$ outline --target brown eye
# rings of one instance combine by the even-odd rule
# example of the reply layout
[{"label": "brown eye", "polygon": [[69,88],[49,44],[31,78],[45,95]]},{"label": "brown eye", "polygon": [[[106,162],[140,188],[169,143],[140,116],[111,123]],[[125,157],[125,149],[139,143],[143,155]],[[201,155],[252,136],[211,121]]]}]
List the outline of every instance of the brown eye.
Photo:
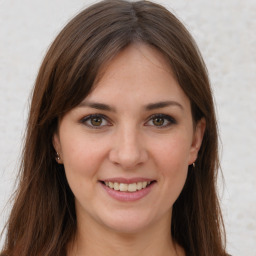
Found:
[{"label": "brown eye", "polygon": [[164,118],[160,117],[155,117],[152,121],[155,126],[162,126],[163,125],[165,121]]},{"label": "brown eye", "polygon": [[102,123],[102,118],[100,117],[95,117],[91,118],[91,122],[90,120],[92,126],[100,126]]},{"label": "brown eye", "polygon": [[82,123],[86,125],[87,127],[97,129],[103,128],[107,126],[110,126],[111,124],[105,116],[100,114],[92,114],[94,115],[89,115],[82,119],[81,122]]},{"label": "brown eye", "polygon": [[164,114],[155,114],[154,116],[153,114],[145,124],[147,126],[152,126],[158,128],[164,128],[168,127],[177,123],[175,119],[172,117],[168,115]]}]

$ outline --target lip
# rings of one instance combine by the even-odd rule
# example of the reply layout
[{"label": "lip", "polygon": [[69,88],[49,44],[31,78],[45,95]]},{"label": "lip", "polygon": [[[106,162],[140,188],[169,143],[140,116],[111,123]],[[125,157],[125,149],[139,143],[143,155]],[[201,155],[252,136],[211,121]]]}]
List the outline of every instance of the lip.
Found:
[{"label": "lip", "polygon": [[114,199],[123,202],[130,202],[139,200],[145,197],[150,193],[154,186],[156,182],[153,182],[145,188],[134,192],[124,192],[116,190],[110,188],[104,184],[104,181],[116,182],[121,183],[131,184],[136,182],[151,181],[156,181],[152,179],[138,178],[127,179],[125,178],[110,178],[112,179],[107,179],[102,182],[101,180],[100,184],[107,194]]}]

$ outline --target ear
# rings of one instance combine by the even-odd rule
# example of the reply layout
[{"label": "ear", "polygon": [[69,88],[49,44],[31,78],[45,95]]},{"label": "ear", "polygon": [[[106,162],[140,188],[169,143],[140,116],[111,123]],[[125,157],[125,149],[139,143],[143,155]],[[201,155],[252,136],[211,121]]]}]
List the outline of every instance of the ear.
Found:
[{"label": "ear", "polygon": [[188,165],[189,165],[193,164],[196,160],[201,146],[204,134],[206,126],[206,122],[205,118],[203,118],[197,122],[194,132],[193,137],[192,144],[191,144],[189,160]]},{"label": "ear", "polygon": [[57,132],[55,132],[52,139],[53,146],[56,152],[55,158],[56,160],[59,164],[63,164],[62,157],[61,159],[62,154],[61,145],[59,135]]}]

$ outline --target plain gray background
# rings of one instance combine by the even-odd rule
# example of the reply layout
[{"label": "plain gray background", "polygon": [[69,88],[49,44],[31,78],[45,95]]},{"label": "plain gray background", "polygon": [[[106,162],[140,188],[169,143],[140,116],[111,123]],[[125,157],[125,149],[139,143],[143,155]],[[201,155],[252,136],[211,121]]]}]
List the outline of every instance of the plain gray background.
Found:
[{"label": "plain gray background", "polygon": [[[256,71],[256,0],[167,0],[165,1],[157,1],[173,11],[185,24],[195,38],[201,50],[208,67],[216,102],[220,133],[222,142],[221,159],[225,182],[220,182],[220,194],[227,233],[229,252],[233,255],[255,256],[256,228]],[[27,115],[29,95],[42,59],[49,45],[66,22],[84,7],[96,1],[68,0],[22,0],[0,0],[0,227],[2,227],[8,215],[9,205],[7,201],[13,190],[19,159]]]}]

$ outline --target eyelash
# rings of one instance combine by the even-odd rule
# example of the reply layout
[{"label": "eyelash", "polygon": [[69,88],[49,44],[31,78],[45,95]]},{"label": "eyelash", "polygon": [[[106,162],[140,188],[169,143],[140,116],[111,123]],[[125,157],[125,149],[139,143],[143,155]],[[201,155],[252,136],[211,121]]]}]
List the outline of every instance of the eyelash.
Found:
[{"label": "eyelash", "polygon": [[[85,117],[81,120],[81,124],[82,123],[89,127],[89,128],[96,129],[101,129],[103,127],[107,126],[111,126],[111,124],[106,116],[101,114],[93,114],[89,115]],[[92,124],[87,123],[88,121],[92,122],[93,118],[97,118],[102,120],[102,122],[106,121],[108,123],[104,125],[102,126],[103,125],[96,126],[91,123]]]},{"label": "eyelash", "polygon": [[[164,114],[155,114],[151,116],[150,116],[147,122],[145,123],[147,123],[154,120],[155,119],[159,118],[160,119],[164,120],[164,123],[166,124],[159,126],[155,125],[151,125],[159,129],[167,128],[168,127],[174,124],[177,124],[177,121],[172,117],[168,115]],[[145,125],[148,126],[150,125]]]},{"label": "eyelash", "polygon": [[[162,129],[170,126],[174,124],[177,124],[176,120],[172,117],[168,115],[164,114],[155,114],[151,116],[150,116],[145,124],[145,126],[153,126],[159,129]],[[81,120],[81,122],[90,128],[95,129],[100,129],[107,126],[112,126],[111,122],[109,120],[105,115],[99,114],[92,114],[85,117]],[[164,121],[164,125],[160,125],[148,124],[151,120],[152,123],[154,119],[158,119],[157,118],[161,119]],[[92,120],[95,118],[97,118],[101,120],[101,122],[99,126],[91,124]],[[107,124],[105,124],[101,125],[103,122],[107,122]],[[90,123],[88,123],[89,121]]]}]

